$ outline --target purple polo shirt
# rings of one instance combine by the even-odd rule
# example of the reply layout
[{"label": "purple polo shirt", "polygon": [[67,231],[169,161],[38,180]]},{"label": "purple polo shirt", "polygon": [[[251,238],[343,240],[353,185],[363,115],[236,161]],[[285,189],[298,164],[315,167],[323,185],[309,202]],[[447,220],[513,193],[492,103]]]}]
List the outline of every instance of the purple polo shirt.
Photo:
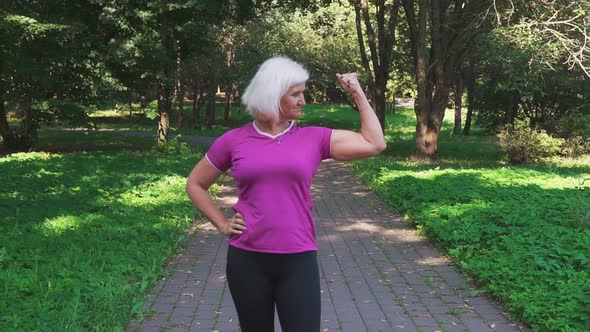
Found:
[{"label": "purple polo shirt", "polygon": [[238,202],[233,209],[244,217],[247,229],[242,234],[229,237],[229,244],[240,249],[258,252],[273,253],[298,253],[317,249],[314,222],[311,211],[313,206],[310,190],[313,177],[316,173],[322,160],[330,157],[330,141],[332,129],[321,127],[300,127],[292,121],[289,127],[283,132],[274,137],[259,130],[253,121],[242,127],[229,131],[217,139],[208,150],[206,157],[213,167],[224,173],[231,168],[231,173],[236,181],[238,189]]}]

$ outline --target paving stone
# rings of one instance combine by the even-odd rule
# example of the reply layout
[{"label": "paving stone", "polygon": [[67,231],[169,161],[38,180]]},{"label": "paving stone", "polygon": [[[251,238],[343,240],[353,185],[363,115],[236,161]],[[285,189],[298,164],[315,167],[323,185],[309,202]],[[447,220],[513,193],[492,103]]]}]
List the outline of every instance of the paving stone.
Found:
[{"label": "paving stone", "polygon": [[[424,239],[411,229],[372,192],[358,181],[347,167],[332,160],[323,162],[312,187],[318,244],[318,259],[320,270],[322,312],[321,331],[361,332],[366,331],[435,331],[512,332],[521,331],[516,323],[505,317],[496,303],[482,296],[472,297],[472,289],[464,277]],[[157,282],[146,298],[144,308],[153,310],[154,315],[142,321],[137,320],[129,322],[128,331],[158,331],[162,328],[169,331],[238,331],[238,319],[226,284],[225,263],[227,252],[227,240],[208,224],[202,224],[183,253],[172,259],[168,266],[168,275]],[[227,205],[222,207],[225,212],[235,203],[235,189],[230,186],[221,186],[218,195]],[[280,332],[278,318],[274,324]]]}]

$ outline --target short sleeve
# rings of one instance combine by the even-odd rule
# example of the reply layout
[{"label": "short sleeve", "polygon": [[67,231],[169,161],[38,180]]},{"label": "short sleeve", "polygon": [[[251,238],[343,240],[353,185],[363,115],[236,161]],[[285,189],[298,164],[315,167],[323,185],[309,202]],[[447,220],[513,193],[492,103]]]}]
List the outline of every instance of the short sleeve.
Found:
[{"label": "short sleeve", "polygon": [[233,147],[231,136],[229,131],[215,140],[209,149],[205,156],[211,165],[215,168],[221,172],[224,172],[231,168],[232,152],[232,145]]},{"label": "short sleeve", "polygon": [[322,156],[322,160],[331,158],[331,137],[333,130],[334,129],[324,127],[320,127],[321,129],[321,145],[320,147]]}]

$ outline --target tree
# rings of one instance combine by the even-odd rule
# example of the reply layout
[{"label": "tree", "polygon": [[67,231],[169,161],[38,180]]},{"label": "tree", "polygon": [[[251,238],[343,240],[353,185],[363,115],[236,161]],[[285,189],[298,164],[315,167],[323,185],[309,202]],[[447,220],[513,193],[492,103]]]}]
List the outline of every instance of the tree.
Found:
[{"label": "tree", "polygon": [[[376,0],[371,2],[372,6],[375,10],[375,23],[369,13],[369,5],[367,0],[349,0],[354,7],[356,27],[359,48],[363,67],[367,76],[368,88],[368,94],[381,125],[384,131],[385,127],[386,95],[387,85],[392,70],[393,50],[395,39],[395,30],[398,23],[398,14],[401,1],[395,0],[391,3],[381,0]],[[367,52],[365,44],[368,44],[369,52]],[[376,32],[373,26],[376,23]],[[363,25],[365,29],[363,33]]]},{"label": "tree", "polygon": [[236,63],[241,67],[239,76],[240,83],[246,83],[251,78],[259,64],[270,56],[279,55],[288,56],[302,63],[310,72],[310,78],[307,84],[307,98],[316,102],[342,102],[346,100],[335,78],[335,73],[353,70],[361,66],[357,41],[355,35],[355,27],[352,7],[345,3],[340,4],[335,2],[329,5],[318,7],[314,10],[298,9],[287,11],[281,8],[270,11],[247,26],[248,38],[243,47],[236,54]]},{"label": "tree", "polygon": [[[162,144],[167,139],[172,111],[172,103],[175,89],[183,64],[191,61],[212,43],[210,29],[229,15],[239,16],[254,4],[250,1],[223,1],[207,0],[203,1],[179,0],[165,2],[148,0],[138,2],[113,1],[103,8],[103,21],[110,26],[115,36],[111,42],[112,56],[110,64],[115,76],[131,89],[143,90],[154,85],[157,92],[158,141]],[[194,68],[194,66],[187,66],[184,68]]]},{"label": "tree", "polygon": [[16,103],[22,121],[19,129],[11,130],[6,126],[6,115],[3,107],[0,113],[0,130],[5,143],[14,143],[25,149],[35,144],[39,123],[59,120],[68,117],[72,119],[72,110],[81,118],[84,114],[79,107],[72,108],[72,101],[84,101],[92,98],[94,83],[97,79],[94,62],[92,61],[92,48],[96,46],[94,35],[97,26],[98,6],[78,0],[54,0],[35,3],[35,6],[13,0],[3,4],[0,20],[0,47],[2,51],[2,64],[0,75],[2,91],[1,102],[3,106],[6,99]]},{"label": "tree", "polygon": [[477,35],[483,32],[485,27],[483,23],[487,16],[483,15],[490,6],[490,1],[474,1],[464,0],[452,1],[424,0],[415,1],[403,0],[404,10],[409,27],[415,70],[415,77],[417,85],[417,96],[414,108],[417,120],[416,131],[416,158],[421,159],[438,159],[438,136],[442,127],[443,120],[455,71],[460,67],[466,53]]},{"label": "tree", "polygon": [[515,3],[514,10],[508,13],[498,13],[498,26],[477,40],[474,46],[477,51],[473,53],[472,60],[478,64],[479,83],[475,89],[476,99],[474,103],[478,110],[478,122],[492,128],[505,124],[513,124],[518,119],[528,121],[531,127],[541,127],[551,132],[555,130],[556,124],[563,117],[580,111],[584,106],[583,83],[588,77],[589,48],[582,42],[590,37],[583,28],[590,12],[590,4],[582,2],[553,1],[549,4],[541,2],[527,2]]}]

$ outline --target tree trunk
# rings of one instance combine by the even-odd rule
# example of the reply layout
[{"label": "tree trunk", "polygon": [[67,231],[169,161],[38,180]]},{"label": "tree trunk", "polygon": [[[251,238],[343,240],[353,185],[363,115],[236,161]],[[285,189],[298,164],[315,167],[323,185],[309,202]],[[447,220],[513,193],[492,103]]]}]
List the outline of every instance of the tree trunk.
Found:
[{"label": "tree trunk", "polygon": [[439,130],[430,121],[426,120],[425,121],[419,120],[416,127],[416,158],[420,160],[428,159],[432,160],[436,160],[438,156],[438,142]]},{"label": "tree trunk", "polygon": [[[416,73],[416,79],[418,96],[415,105],[417,121],[416,158],[422,158],[437,159],[438,157],[436,144],[442,125],[445,110],[449,97],[453,77],[452,73],[461,65],[465,53],[469,47],[469,41],[473,40],[475,34],[470,34],[468,40],[465,34],[469,27],[463,14],[467,7],[474,12],[480,12],[475,1],[472,6],[467,6],[465,2],[436,1],[432,0],[402,0],[408,24]],[[427,30],[430,34],[427,39]],[[452,4],[453,9],[449,10]]]},{"label": "tree trunk", "polygon": [[192,111],[191,127],[195,129],[200,130],[201,129],[200,116],[200,111],[202,100],[202,89],[199,69],[197,65],[195,68],[194,74],[192,78],[192,84],[191,84],[193,100]]},{"label": "tree trunk", "polygon": [[465,124],[463,130],[463,135],[469,135],[472,122],[473,110],[474,106],[475,76],[475,71],[473,65],[469,65],[464,71],[463,74],[465,85],[467,92],[467,112]]},{"label": "tree trunk", "polygon": [[177,128],[182,128],[184,123],[184,105],[185,89],[182,74],[183,64],[182,66],[181,54],[180,41],[175,39],[176,68],[176,82],[175,86],[176,90],[176,97],[178,104],[178,109]]},{"label": "tree trunk", "polygon": [[38,140],[38,132],[37,134],[38,122],[37,116],[31,107],[32,103],[32,99],[29,93],[25,98],[23,105],[28,105],[28,108],[23,109],[24,115],[21,124],[22,131],[23,137],[23,142],[26,142],[27,146],[30,147],[34,146]]},{"label": "tree trunk", "polygon": [[233,100],[234,98],[234,103],[238,104],[237,105],[237,113],[238,115],[241,114],[242,108],[241,97],[239,91],[239,89],[237,85],[233,84],[232,87],[234,95]]},{"label": "tree trunk", "polygon": [[9,132],[9,125],[7,119],[7,115],[5,109],[5,102],[1,91],[0,93],[0,135],[3,139],[5,142],[7,136]]},{"label": "tree trunk", "polygon": [[158,82],[158,113],[159,115],[157,137],[158,137],[158,144],[161,145],[165,144],[167,139],[170,126],[170,115],[172,107],[171,104],[171,92],[170,85],[165,77]]},{"label": "tree trunk", "polygon": [[228,121],[230,116],[231,110],[231,85],[226,88],[230,90],[228,92],[226,89],[225,96],[224,112],[224,116],[223,120],[225,121]]},{"label": "tree trunk", "polygon": [[145,111],[147,104],[146,96],[142,94],[140,104],[140,109],[142,114],[145,114]]},{"label": "tree trunk", "polygon": [[506,107],[505,113],[504,124],[514,124],[516,119],[517,114],[520,101],[520,97],[518,93],[514,92],[509,97],[507,108]]},{"label": "tree trunk", "polygon": [[[386,4],[384,0],[374,3],[376,13],[375,18],[377,31],[374,30],[367,0],[350,0],[354,7],[355,13],[355,21],[357,36],[362,65],[367,76],[367,81],[368,87],[367,96],[380,122],[383,132],[385,128],[386,98],[387,82],[391,73],[391,63],[393,59],[393,47],[395,40],[395,31],[398,21],[399,6],[401,5],[400,0],[394,0],[392,4]],[[368,45],[370,51],[368,54],[364,42]],[[365,33],[363,33],[362,24],[364,21]]]},{"label": "tree trunk", "polygon": [[386,90],[387,80],[382,74],[378,74],[376,78],[375,85],[375,92],[373,106],[376,114],[379,120],[383,133],[385,130],[385,124],[386,102]]},{"label": "tree trunk", "polygon": [[208,129],[211,129],[215,122],[216,89],[216,82],[213,81],[209,82],[207,97],[206,120],[206,125]]},{"label": "tree trunk", "polygon": [[203,99],[203,95],[202,91],[198,90],[200,91],[194,91],[194,97],[192,111],[192,117],[191,124],[192,128],[199,130],[201,129],[201,122],[200,117],[201,109],[203,104],[202,99]]},{"label": "tree trunk", "polygon": [[177,83],[177,92],[178,112],[177,127],[182,128],[184,124],[184,108],[185,88],[182,79],[179,79]]},{"label": "tree trunk", "polygon": [[464,81],[461,72],[457,72],[455,76],[454,93],[455,114],[454,115],[454,126],[453,133],[457,135],[461,134],[462,130],[462,123],[461,125],[462,117],[462,98],[464,90]]}]

